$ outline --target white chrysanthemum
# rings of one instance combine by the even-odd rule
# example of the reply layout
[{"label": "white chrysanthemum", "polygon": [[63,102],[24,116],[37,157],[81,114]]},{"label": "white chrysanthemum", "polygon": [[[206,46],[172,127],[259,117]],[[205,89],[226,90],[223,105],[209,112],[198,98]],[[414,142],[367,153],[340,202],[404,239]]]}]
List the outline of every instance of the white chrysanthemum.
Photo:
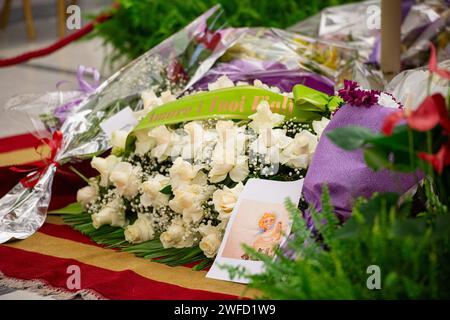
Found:
[{"label": "white chrysanthemum", "polygon": [[242,190],[243,190],[244,186],[240,181],[234,188],[229,188],[225,185],[223,189],[216,190],[213,194],[213,201],[215,210],[219,213],[218,218],[223,221],[228,220]]},{"label": "white chrysanthemum", "polygon": [[131,243],[139,243],[151,240],[155,237],[155,233],[152,222],[149,216],[144,214],[138,214],[138,218],[133,224],[126,227],[124,232],[125,240]]},{"label": "white chrysanthemum", "polygon": [[208,84],[208,90],[211,91],[218,89],[226,88],[230,87],[234,87],[234,83],[225,75],[219,77],[216,81]]},{"label": "white chrysanthemum", "polygon": [[265,130],[270,129],[282,123],[285,117],[285,116],[280,114],[274,113],[270,110],[269,102],[265,101],[260,102],[257,108],[257,112],[248,117],[252,120],[248,125],[257,132],[260,132]]},{"label": "white chrysanthemum", "polygon": [[330,120],[330,119],[323,117],[322,116],[321,120],[316,120],[312,122],[312,126],[314,131],[317,135],[318,138],[320,138],[327,125],[329,124]]},{"label": "white chrysanthemum", "polygon": [[82,205],[84,209],[85,208],[98,197],[98,188],[94,186],[89,185],[82,188],[77,191],[77,196],[76,198],[78,203]]},{"label": "white chrysanthemum", "polygon": [[118,195],[126,197],[128,200],[137,195],[139,189],[140,181],[140,173],[141,171],[139,167],[133,167],[133,165],[127,162],[118,162],[114,167],[110,175],[110,180],[116,188]]},{"label": "white chrysanthemum", "polygon": [[91,161],[91,166],[99,172],[101,177],[99,185],[104,187],[108,186],[110,173],[118,162],[122,160],[114,155],[109,155],[108,157],[104,158],[98,157],[94,157]]},{"label": "white chrysanthemum", "polygon": [[147,207],[150,206],[158,208],[159,207],[167,206],[169,199],[169,194],[164,194],[160,192],[162,189],[170,184],[170,180],[168,177],[158,174],[142,183],[140,188],[142,192],[140,199],[142,205]]},{"label": "white chrysanthemum", "polygon": [[306,130],[297,133],[297,134],[288,146],[283,150],[282,155],[285,160],[284,164],[294,168],[302,168],[306,169],[309,165],[318,143],[317,136]]},{"label": "white chrysanthemum", "polygon": [[122,199],[116,198],[108,203],[107,205],[98,212],[91,215],[92,221],[92,225],[97,229],[103,225],[108,225],[120,227],[125,227],[127,221],[125,215],[125,211],[124,211]]}]

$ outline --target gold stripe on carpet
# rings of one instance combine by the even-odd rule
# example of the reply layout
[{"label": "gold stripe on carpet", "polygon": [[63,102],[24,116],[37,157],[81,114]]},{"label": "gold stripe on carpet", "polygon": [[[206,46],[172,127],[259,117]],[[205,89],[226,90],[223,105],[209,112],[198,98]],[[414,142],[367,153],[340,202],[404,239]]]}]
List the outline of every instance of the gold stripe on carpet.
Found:
[{"label": "gold stripe on carpet", "polygon": [[[5,166],[10,166],[15,165],[26,164],[32,162],[38,161],[41,159],[41,155],[32,147],[31,148],[27,148],[8,152],[0,153],[0,167]],[[44,154],[49,151],[49,147],[47,145],[43,145],[38,149],[42,149]]]},{"label": "gold stripe on carpet", "polygon": [[125,252],[119,252],[73,241],[59,238],[37,232],[28,239],[6,244],[7,246],[33,252],[60,258],[74,259],[83,263],[106,269],[113,271],[118,271],[131,270],[146,278],[187,288],[192,289],[246,297],[251,298],[256,297],[257,291],[252,289],[247,290],[245,285],[229,282],[210,279],[205,277],[207,271],[194,271],[186,267],[170,267],[160,263],[152,262]]}]

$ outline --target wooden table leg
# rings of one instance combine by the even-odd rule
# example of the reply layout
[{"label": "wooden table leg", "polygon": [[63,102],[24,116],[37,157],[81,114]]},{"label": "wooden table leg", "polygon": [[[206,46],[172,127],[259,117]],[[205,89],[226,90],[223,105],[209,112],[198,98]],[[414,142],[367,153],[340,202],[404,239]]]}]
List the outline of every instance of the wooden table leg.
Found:
[{"label": "wooden table leg", "polygon": [[13,0],[4,0],[4,4],[2,10],[0,14],[0,29],[6,28],[8,24],[11,6],[11,1]]},{"label": "wooden table leg", "polygon": [[34,26],[33,22],[32,13],[31,3],[30,0],[23,0],[23,6],[24,14],[26,25],[28,38],[30,39],[34,39],[36,35]]},{"label": "wooden table leg", "polygon": [[57,29],[58,35],[60,38],[64,37],[66,28],[66,13],[65,0],[57,0]]}]

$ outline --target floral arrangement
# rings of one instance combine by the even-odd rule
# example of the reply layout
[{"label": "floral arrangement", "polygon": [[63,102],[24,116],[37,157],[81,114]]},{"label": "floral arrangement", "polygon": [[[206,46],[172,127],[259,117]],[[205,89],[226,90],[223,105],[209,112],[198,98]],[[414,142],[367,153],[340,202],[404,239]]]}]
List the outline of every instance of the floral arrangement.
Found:
[{"label": "floral arrangement", "polygon": [[[121,245],[132,244],[155,244],[155,249],[146,251],[147,257],[158,257],[179,254],[182,248],[194,248],[194,251],[185,251],[185,255],[191,255],[192,261],[214,257],[220,245],[228,219],[247,179],[256,177],[286,181],[303,179],[321,134],[329,121],[327,117],[308,123],[301,123],[272,111],[268,102],[263,100],[258,105],[255,113],[246,120],[224,120],[211,118],[204,120],[183,122],[170,125],[164,125],[137,132],[132,151],[127,150],[130,144],[127,131],[115,131],[111,136],[112,152],[108,157],[93,157],[91,164],[99,173],[98,177],[87,180],[90,184],[78,191],[77,200],[92,222],[91,232],[95,234],[106,226],[116,227],[120,234],[116,243]],[[158,96],[149,90],[141,94],[144,110],[136,113],[136,117],[140,119],[153,109],[176,98],[167,91]],[[211,91],[235,85],[225,75],[209,85]],[[81,223],[76,216],[66,219],[76,225],[91,224],[85,218]],[[254,85],[275,92],[280,91],[255,80]],[[112,230],[108,229],[107,235],[111,236]],[[292,94],[282,93],[288,97]]]}]

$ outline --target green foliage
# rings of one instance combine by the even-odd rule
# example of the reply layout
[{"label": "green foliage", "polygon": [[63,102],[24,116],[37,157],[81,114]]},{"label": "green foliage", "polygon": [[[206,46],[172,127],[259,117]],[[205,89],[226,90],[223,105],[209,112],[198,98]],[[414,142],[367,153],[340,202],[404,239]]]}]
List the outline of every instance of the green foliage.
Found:
[{"label": "green foliage", "polygon": [[[296,259],[290,259],[279,253],[275,261],[267,257],[261,259],[265,264],[265,273],[258,275],[246,275],[243,270],[233,270],[234,274],[244,275],[251,279],[250,286],[260,290],[262,294],[261,298],[282,299],[420,299],[449,298],[448,284],[450,283],[450,246],[450,219],[448,213],[444,215],[436,215],[431,212],[424,213],[415,218],[410,216],[411,200],[407,199],[402,205],[398,205],[399,196],[395,194],[376,194],[369,200],[358,200],[355,204],[352,217],[343,227],[338,225],[330,204],[328,192],[324,189],[322,201],[323,213],[312,212],[318,237],[309,232],[296,206],[288,201],[286,206],[293,218],[293,233],[296,237],[290,243],[290,247],[296,254]],[[368,289],[367,282],[372,273],[367,271],[370,265],[379,266],[381,273],[381,289]],[[247,252],[260,258],[255,251],[247,248]]]},{"label": "green foliage", "polygon": [[137,244],[131,244],[125,240],[124,232],[123,228],[104,225],[97,229],[93,228],[91,216],[85,213],[68,215],[64,217],[64,221],[69,224],[75,229],[86,235],[95,242],[113,248],[117,248],[122,250],[153,261],[166,264],[170,266],[176,266],[194,263],[193,270],[202,270],[212,264],[212,260],[205,257],[201,249],[197,246],[190,248],[184,248],[180,249],[172,248],[164,248],[159,240],[159,236],[152,240]]},{"label": "green foliage", "polygon": [[169,1],[153,0],[119,0],[120,5],[117,9],[113,9],[114,14],[112,18],[101,24],[97,24],[93,35],[103,38],[104,42],[111,45],[115,50],[109,59],[113,62],[121,57],[131,61],[184,27],[197,17],[219,2],[224,9],[227,23],[233,27],[256,26],[262,26],[284,28],[288,27],[318,12],[326,7],[355,1],[349,0],[285,0],[281,1],[263,0],[199,0],[193,1],[173,0]]}]

